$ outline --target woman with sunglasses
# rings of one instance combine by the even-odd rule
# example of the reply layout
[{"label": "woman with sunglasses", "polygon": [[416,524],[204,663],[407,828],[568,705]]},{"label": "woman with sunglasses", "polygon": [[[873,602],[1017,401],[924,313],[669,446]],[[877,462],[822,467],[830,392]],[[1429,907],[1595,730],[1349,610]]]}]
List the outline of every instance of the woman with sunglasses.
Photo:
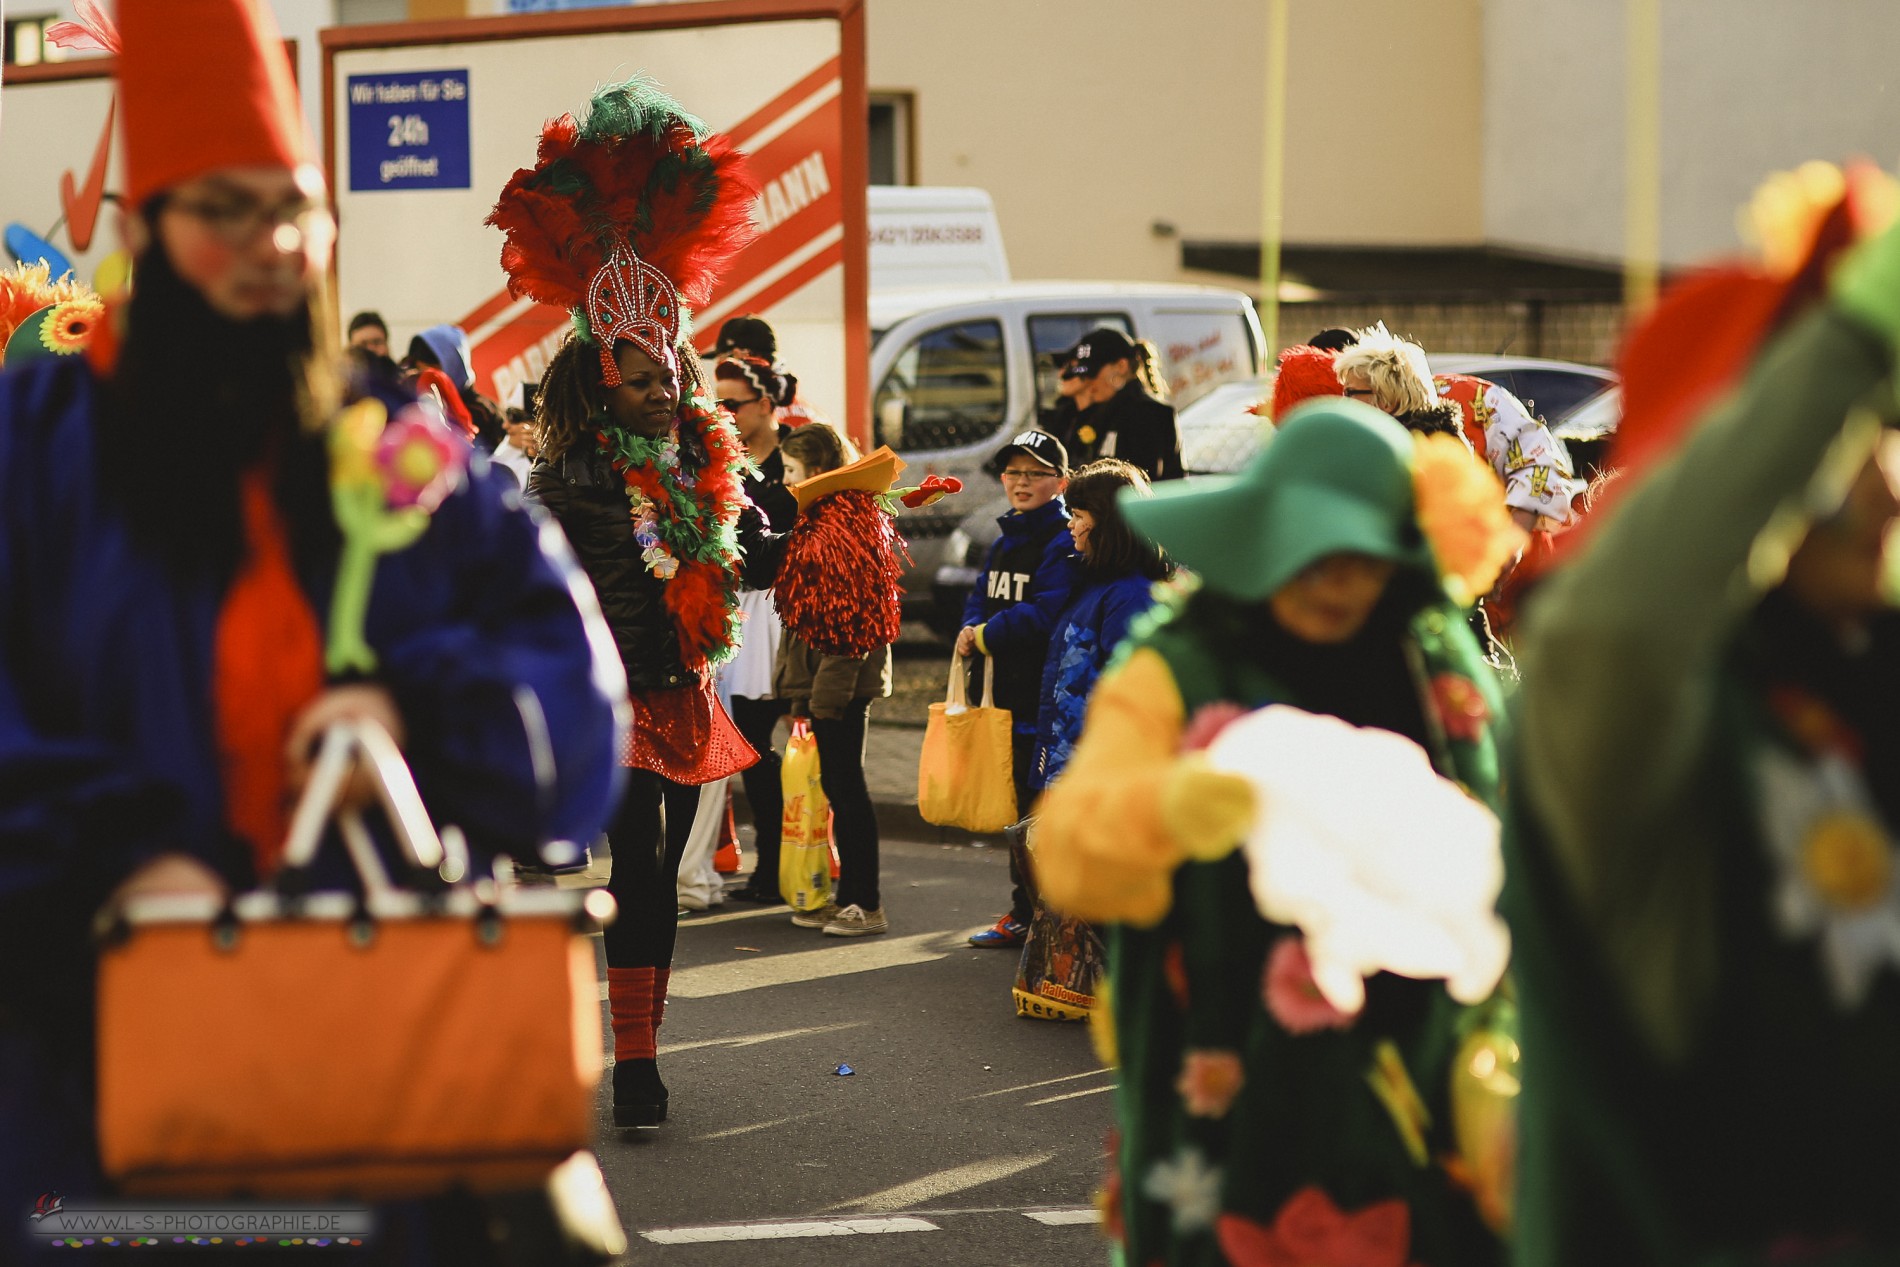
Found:
[{"label": "woman with sunglasses", "polygon": [[[749,882],[735,895],[742,900],[770,904],[780,903],[778,872],[782,807],[781,758],[773,745],[774,732],[788,705],[773,692],[773,675],[782,629],[768,589],[744,589],[740,597],[744,633],[735,659],[721,669],[720,682],[735,723],[761,760],[741,773],[755,826],[756,865]],[[775,532],[788,532],[797,514],[797,503],[785,486],[785,458],[779,446],[792,429],[777,421],[778,412],[796,397],[796,379],[784,367],[740,349],[720,361],[714,371],[720,407],[732,418],[757,472],[745,476],[745,491]]]}]

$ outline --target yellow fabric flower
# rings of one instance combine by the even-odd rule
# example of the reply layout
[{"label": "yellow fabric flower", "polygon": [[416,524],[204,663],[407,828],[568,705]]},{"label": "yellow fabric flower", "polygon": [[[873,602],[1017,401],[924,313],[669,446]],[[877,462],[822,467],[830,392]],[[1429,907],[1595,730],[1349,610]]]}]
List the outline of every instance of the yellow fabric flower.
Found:
[{"label": "yellow fabric flower", "polygon": [[49,351],[62,355],[70,355],[85,349],[104,314],[103,305],[96,299],[81,299],[67,300],[56,305],[41,326],[40,337],[42,343]]},{"label": "yellow fabric flower", "polygon": [[1466,606],[1490,591],[1502,571],[1528,541],[1526,533],[1512,520],[1504,501],[1504,487],[1495,472],[1456,437],[1444,434],[1417,436],[1414,471],[1417,523],[1431,548],[1449,597]]}]

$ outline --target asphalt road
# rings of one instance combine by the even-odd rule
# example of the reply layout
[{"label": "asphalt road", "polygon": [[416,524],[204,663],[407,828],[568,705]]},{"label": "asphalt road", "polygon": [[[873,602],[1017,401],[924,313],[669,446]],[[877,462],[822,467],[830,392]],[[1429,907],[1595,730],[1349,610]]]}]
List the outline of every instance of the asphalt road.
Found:
[{"label": "asphalt road", "polygon": [[887,841],[883,849],[883,897],[892,932],[848,941],[793,927],[787,909],[734,905],[682,922],[670,1005],[660,1034],[661,1070],[672,1094],[668,1122],[656,1132],[620,1132],[611,1127],[611,1089],[602,1085],[598,1152],[632,1244],[625,1262],[645,1264],[931,1264],[935,1267],[1102,1264],[1108,1254],[1090,1210],[1112,1113],[1112,1075],[1095,1059],[1083,1026],[1017,1019],[1010,1000],[1015,954],[972,949],[962,940],[1007,905],[1008,875],[1003,850]]}]

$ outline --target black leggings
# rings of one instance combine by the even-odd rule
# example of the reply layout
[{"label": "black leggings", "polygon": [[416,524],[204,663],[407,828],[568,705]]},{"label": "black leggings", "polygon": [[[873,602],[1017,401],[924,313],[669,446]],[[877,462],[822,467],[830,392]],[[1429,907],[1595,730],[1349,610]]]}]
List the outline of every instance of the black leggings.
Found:
[{"label": "black leggings", "polygon": [[606,957],[609,968],[671,967],[677,930],[677,876],[698,808],[699,788],[675,783],[654,772],[630,768],[626,793],[607,833],[613,858],[607,889],[618,905],[618,916],[604,931]]},{"label": "black leggings", "polygon": [[778,720],[789,710],[786,700],[733,696],[730,711],[737,728],[761,759],[742,773],[741,777],[754,822],[757,862],[752,884],[777,891],[783,807],[781,775],[782,757],[773,745]]},{"label": "black leggings", "polygon": [[880,906],[879,877],[879,832],[864,770],[869,698],[852,700],[841,719],[812,718],[812,731],[818,747],[821,786],[832,808],[840,865],[840,875],[835,900],[839,908],[855,904],[870,912]]}]

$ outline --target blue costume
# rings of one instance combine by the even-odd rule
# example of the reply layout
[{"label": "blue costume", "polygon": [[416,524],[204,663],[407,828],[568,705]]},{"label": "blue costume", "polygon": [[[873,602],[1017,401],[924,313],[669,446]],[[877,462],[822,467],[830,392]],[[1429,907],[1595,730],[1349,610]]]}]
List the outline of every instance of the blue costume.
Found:
[{"label": "blue costume", "polygon": [[[99,482],[101,384],[81,357],[42,360],[0,377],[0,899],[0,1220],[11,1220],[47,1188],[74,1194],[93,1188],[89,921],[99,905],[131,872],[164,853],[192,854],[240,889],[255,881],[248,848],[228,831],[211,701],[214,636],[223,595],[214,579],[182,579],[134,540],[124,513]],[[463,827],[478,857],[503,850],[522,856],[546,840],[592,841],[621,791],[619,702],[625,682],[592,598],[557,529],[524,514],[509,477],[475,471],[443,502],[418,544],[380,559],[365,630],[407,727],[406,754],[434,818]],[[320,623],[327,612],[337,552],[326,510],[305,507],[297,577]],[[259,1000],[262,1019],[292,1000]],[[295,536],[299,509],[283,508]]]},{"label": "blue costume", "polygon": [[1037,729],[1037,754],[1031,785],[1040,792],[1062,771],[1082,733],[1088,698],[1136,619],[1156,606],[1155,581],[1137,574],[1083,585],[1057,621],[1043,670]]}]

